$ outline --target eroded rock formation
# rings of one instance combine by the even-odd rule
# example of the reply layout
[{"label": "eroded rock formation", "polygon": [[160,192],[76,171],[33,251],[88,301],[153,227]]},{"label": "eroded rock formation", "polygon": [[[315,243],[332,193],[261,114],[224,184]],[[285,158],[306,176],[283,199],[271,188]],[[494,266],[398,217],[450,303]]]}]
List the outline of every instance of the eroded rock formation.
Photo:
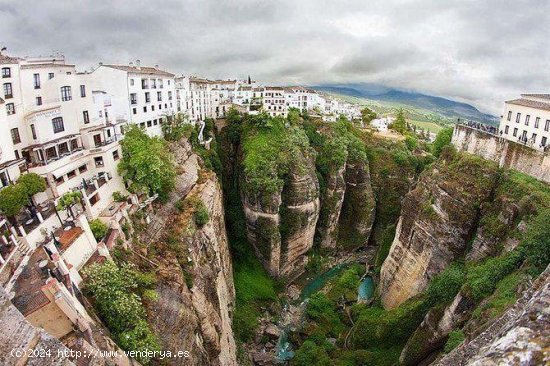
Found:
[{"label": "eroded rock formation", "polygon": [[382,266],[379,289],[384,307],[393,308],[425,289],[430,279],[444,269],[454,260],[464,255],[468,245],[468,241],[472,238],[479,219],[479,210],[482,203],[490,200],[497,179],[497,168],[495,164],[465,154],[461,155],[444,157],[433,168],[423,173],[415,189],[407,194],[403,203],[402,213],[398,223],[395,237],[388,256]]}]

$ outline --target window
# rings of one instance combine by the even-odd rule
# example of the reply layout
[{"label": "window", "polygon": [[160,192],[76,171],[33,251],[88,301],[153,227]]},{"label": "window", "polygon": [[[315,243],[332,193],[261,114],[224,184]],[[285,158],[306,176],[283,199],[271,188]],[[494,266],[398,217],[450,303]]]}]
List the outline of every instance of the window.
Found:
[{"label": "window", "polygon": [[143,108],[143,112],[147,112],[147,108],[145,105]]},{"label": "window", "polygon": [[130,86],[134,86],[134,79],[130,79]]},{"label": "window", "polygon": [[5,99],[9,99],[13,97],[12,83],[4,83],[3,86],[4,93],[4,97]]},{"label": "window", "polygon": [[7,115],[12,115],[16,113],[15,111],[15,107],[13,103],[7,103],[6,105]]},{"label": "window", "polygon": [[153,123],[156,127],[158,125],[158,121],[159,120],[155,119],[154,118]]},{"label": "window", "polygon": [[103,116],[103,111],[101,110],[99,110],[98,114],[101,119]]},{"label": "window", "polygon": [[167,84],[170,85],[170,80],[169,81],[168,79]]},{"label": "window", "polygon": [[80,85],[80,93],[81,97],[86,97],[86,89],[85,85]]},{"label": "window", "polygon": [[83,118],[84,124],[88,124],[90,122],[89,115],[88,111],[83,111]]},{"label": "window", "polygon": [[153,111],[155,110],[155,106],[153,104],[151,107],[152,112]]},{"label": "window", "polygon": [[505,126],[505,134],[508,134],[509,132],[509,126]]},{"label": "window", "polygon": [[534,126],[535,128],[539,128],[540,118],[541,117],[536,117]]},{"label": "window", "polygon": [[112,152],[113,160],[115,161],[119,159],[119,152],[120,151],[116,150]]},{"label": "window", "polygon": [[62,101],[68,101],[72,100],[71,87],[69,86],[65,86],[61,87],[61,97]]},{"label": "window", "polygon": [[63,118],[61,117],[57,117],[52,119],[53,130],[55,134],[56,133],[62,132],[64,131],[64,127]]},{"label": "window", "polygon": [[150,94],[149,92],[145,92],[145,102],[148,103],[150,102]]},{"label": "window", "polygon": [[157,101],[162,101],[162,92],[158,91],[160,92],[157,92]]},{"label": "window", "polygon": [[11,135],[13,144],[16,144],[21,142],[20,135],[18,129],[19,128],[14,128],[12,129],[11,130]]},{"label": "window", "polygon": [[148,84],[148,80],[146,79],[141,79],[142,87],[142,89],[147,89],[149,88]]},{"label": "window", "polygon": [[[20,157],[19,152],[18,150],[14,150],[14,154],[16,159],[19,159]],[[20,167],[21,169],[21,166]]]},{"label": "window", "polygon": [[11,69],[9,67],[5,67],[3,68],[2,69],[2,78],[7,78],[11,77]]},{"label": "window", "polygon": [[534,144],[536,142],[537,134],[535,133],[533,133],[531,139]]},{"label": "window", "polygon": [[96,167],[103,167],[104,165],[103,158],[101,157],[95,157],[94,160]]},{"label": "window", "polygon": [[510,121],[512,116],[512,111],[508,111],[508,113],[507,120]]},{"label": "window", "polygon": [[137,93],[131,93],[130,96],[130,100],[132,105],[138,104],[137,103]]},{"label": "window", "polygon": [[158,107],[159,110],[162,110],[162,104],[159,104]]},{"label": "window", "polygon": [[33,74],[33,81],[34,89],[40,89],[40,75],[38,74]]},{"label": "window", "polygon": [[156,89],[156,79],[151,79],[151,88]]},{"label": "window", "polygon": [[546,120],[545,125],[544,131],[545,129],[545,131],[549,131],[550,129],[550,120]]},{"label": "window", "polygon": [[54,73],[49,73],[48,75],[48,79],[53,79],[54,77]]},{"label": "window", "polygon": [[141,122],[143,123],[140,123],[140,127],[141,129],[145,129],[145,122]]},{"label": "window", "polygon": [[55,158],[57,158],[58,155],[57,154],[56,148],[52,146],[46,149],[46,159],[49,160]]},{"label": "window", "polygon": [[79,148],[78,144],[78,140],[76,139],[74,139],[70,141],[71,146],[71,150],[78,150]]},{"label": "window", "polygon": [[163,80],[161,79],[158,80],[159,84],[159,88],[163,88]]},{"label": "window", "polygon": [[36,99],[36,105],[38,106],[42,105],[42,98],[41,96],[37,96]]},{"label": "window", "polygon": [[32,136],[33,139],[37,139],[36,131],[35,129],[35,125],[33,124],[30,125]]},{"label": "window", "polygon": [[137,108],[134,108],[133,107],[132,112],[134,115],[137,114]]},{"label": "window", "polygon": [[168,100],[172,100],[172,92],[170,91],[168,91]]},{"label": "window", "polygon": [[76,170],[73,170],[67,173],[67,177],[69,180],[75,177],[76,175]]},{"label": "window", "polygon": [[67,142],[65,142],[63,143],[58,145],[58,150],[60,155],[68,155],[70,151],[69,152],[69,148]]},{"label": "window", "polygon": [[87,171],[88,169],[87,170],[87,165],[85,164],[81,166],[78,169],[79,173],[81,174]]},{"label": "window", "polygon": [[530,115],[526,115],[525,121],[525,125],[527,126],[529,125]]},{"label": "window", "polygon": [[65,182],[64,176],[61,176],[55,179],[56,185],[60,185],[60,184],[64,183],[64,180]]},{"label": "window", "polygon": [[542,146],[546,146],[547,141],[547,137],[542,137],[541,144]]},{"label": "window", "polygon": [[150,121],[147,121],[147,127],[151,127],[152,125],[152,121],[148,120]]},{"label": "window", "polygon": [[515,138],[517,135],[518,129],[516,128],[514,128],[513,135]]},{"label": "window", "polygon": [[516,118],[516,123],[519,123],[520,122],[521,114],[522,113],[517,113]]}]

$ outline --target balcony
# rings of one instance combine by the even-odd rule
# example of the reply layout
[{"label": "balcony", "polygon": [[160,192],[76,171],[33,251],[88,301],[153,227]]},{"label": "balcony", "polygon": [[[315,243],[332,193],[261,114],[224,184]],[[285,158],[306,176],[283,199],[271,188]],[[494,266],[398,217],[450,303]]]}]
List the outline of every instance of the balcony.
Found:
[{"label": "balcony", "polygon": [[83,150],[80,134],[72,134],[47,142],[40,144],[30,145],[22,150],[27,153],[27,159],[28,167],[31,168],[45,166],[60,161],[65,157],[70,156]]}]

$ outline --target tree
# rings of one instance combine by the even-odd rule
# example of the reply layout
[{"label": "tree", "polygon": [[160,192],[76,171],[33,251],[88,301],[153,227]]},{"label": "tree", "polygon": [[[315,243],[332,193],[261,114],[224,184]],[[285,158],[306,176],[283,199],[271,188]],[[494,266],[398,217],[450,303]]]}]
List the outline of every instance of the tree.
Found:
[{"label": "tree", "polygon": [[370,124],[371,121],[377,117],[377,115],[374,111],[367,107],[366,107],[361,110],[361,119],[364,125],[366,125]]},{"label": "tree", "polygon": [[403,109],[400,109],[397,114],[396,119],[391,123],[389,127],[399,133],[403,134],[406,132],[407,128],[406,120],[405,118]]},{"label": "tree", "polygon": [[6,187],[0,191],[0,211],[2,211],[13,225],[17,224],[15,223],[15,217],[28,202],[28,197],[26,193],[25,188],[21,185],[13,184]]},{"label": "tree", "polygon": [[183,136],[189,138],[193,129],[193,126],[187,122],[188,117],[185,114],[180,113],[172,115],[166,115],[165,121],[162,125],[162,129],[164,138],[169,141],[176,141],[180,140]]},{"label": "tree", "polygon": [[145,192],[151,195],[158,194],[162,199],[166,199],[170,191],[174,188],[175,184],[176,171],[172,156],[169,151],[165,140],[157,137],[150,137],[143,131],[134,125],[126,132],[124,140],[121,141],[122,149],[122,159],[118,166],[118,171],[126,180],[130,182],[129,190],[134,193]]},{"label": "tree", "polygon": [[452,137],[454,128],[450,127],[449,128],[445,128],[438,133],[434,142],[432,146],[432,152],[434,156],[439,157],[444,147],[450,144]]},{"label": "tree", "polygon": [[28,198],[31,202],[31,204],[35,204],[32,200],[32,196],[38,193],[46,191],[47,186],[46,182],[44,178],[35,173],[27,173],[19,177],[16,184],[20,184],[24,188],[22,188],[25,192]]},{"label": "tree", "polygon": [[67,211],[74,220],[75,216],[72,210],[72,207],[80,202],[82,196],[81,192],[77,191],[72,191],[74,192],[67,192],[60,197],[56,206],[57,210],[67,210]]},{"label": "tree", "polygon": [[108,229],[108,226],[100,220],[98,219],[94,219],[89,222],[90,228],[96,240],[99,241],[104,238],[107,233]]}]

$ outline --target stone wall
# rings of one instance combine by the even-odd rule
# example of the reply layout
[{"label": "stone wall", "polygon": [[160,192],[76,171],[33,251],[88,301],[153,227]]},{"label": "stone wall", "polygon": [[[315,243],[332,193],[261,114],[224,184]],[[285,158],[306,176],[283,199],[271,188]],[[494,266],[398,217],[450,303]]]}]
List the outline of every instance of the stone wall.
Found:
[{"label": "stone wall", "polygon": [[513,169],[529,175],[546,183],[550,183],[550,152],[545,153],[503,138],[469,127],[461,125],[457,125],[454,130],[452,141],[453,145],[460,151],[465,151],[496,162],[502,167]]}]

